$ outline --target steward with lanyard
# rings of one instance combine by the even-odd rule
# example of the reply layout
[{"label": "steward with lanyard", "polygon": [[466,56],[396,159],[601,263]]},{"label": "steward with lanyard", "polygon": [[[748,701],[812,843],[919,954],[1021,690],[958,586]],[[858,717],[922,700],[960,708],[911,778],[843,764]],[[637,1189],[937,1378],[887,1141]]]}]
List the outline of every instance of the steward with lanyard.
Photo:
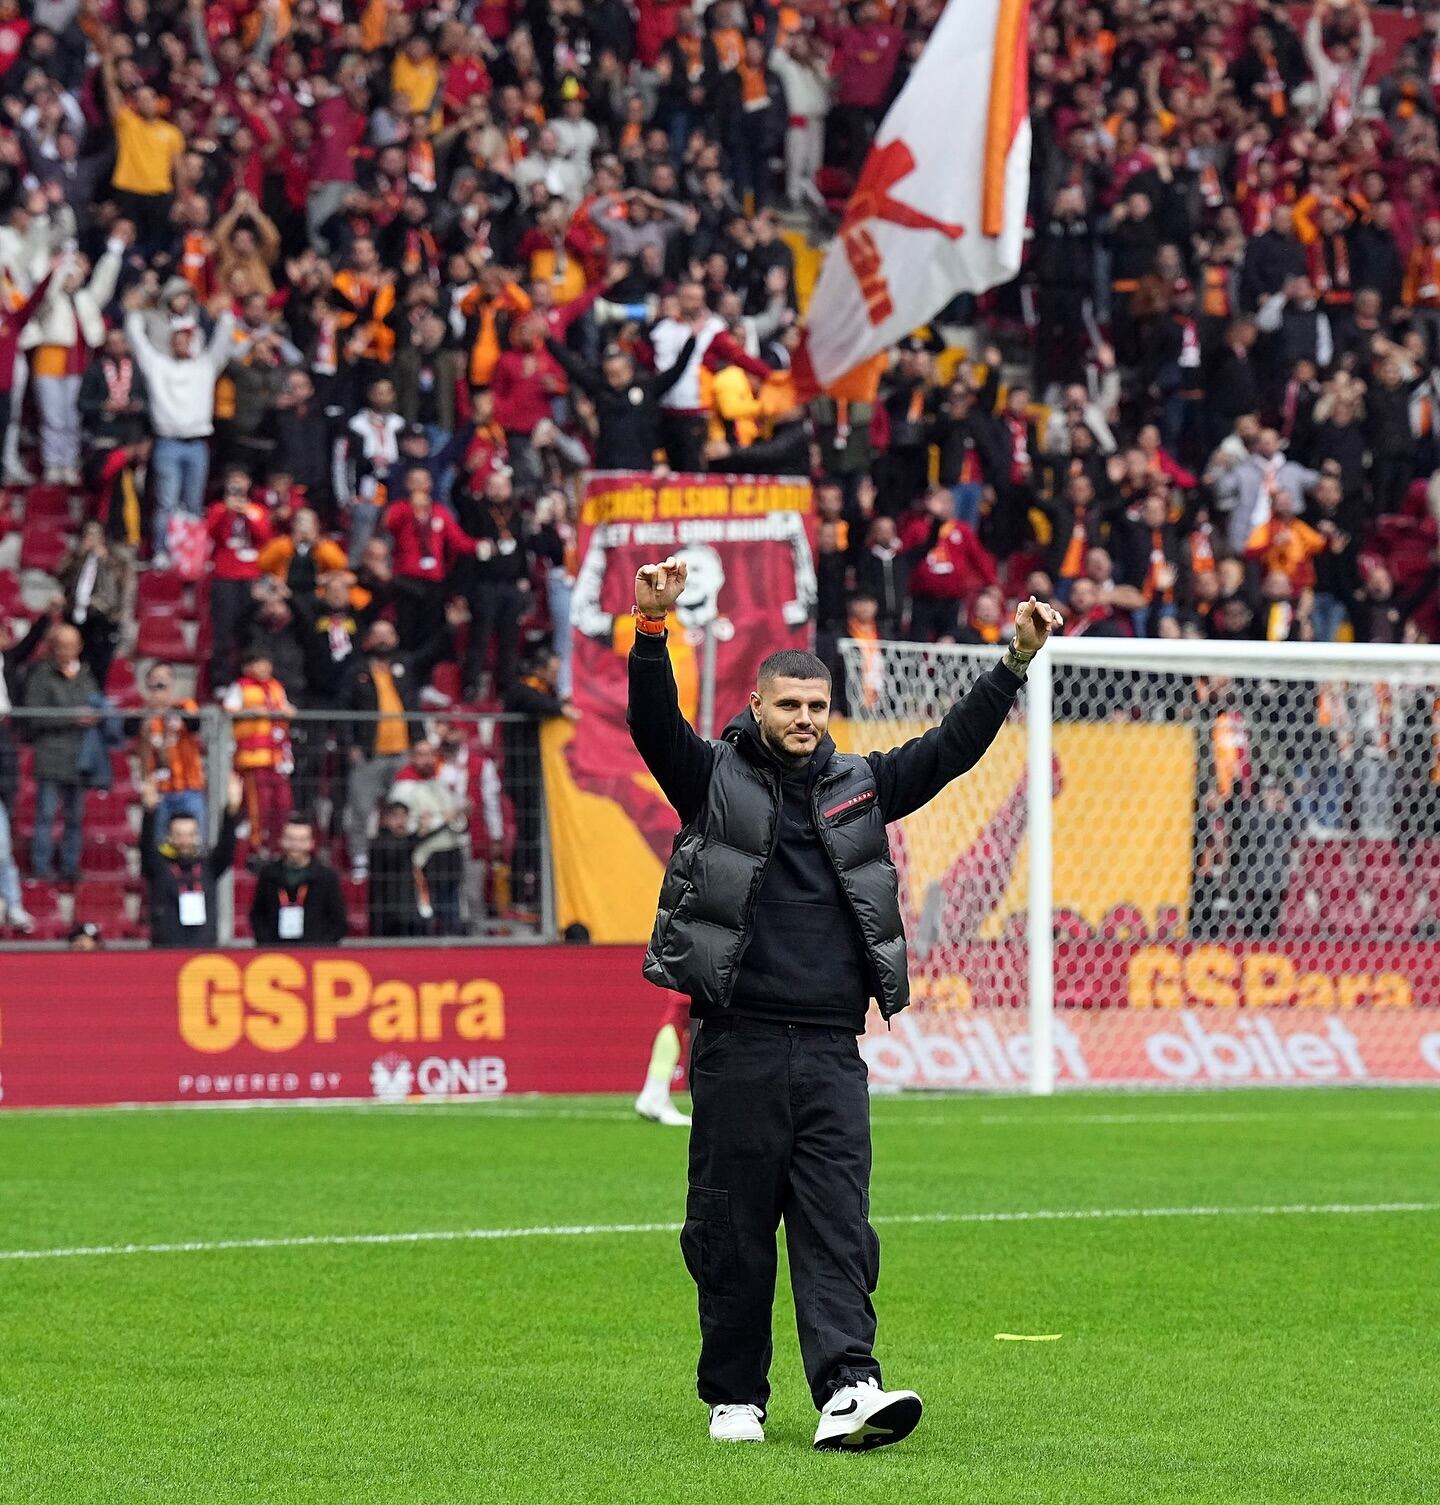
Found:
[{"label": "steward with lanyard", "polygon": [[162,840],[156,843],[156,813],[161,799],[156,777],[153,773],[142,784],[143,816],[140,837],[141,869],[147,882],[152,946],[198,948],[217,945],[216,914],[216,885],[233,863],[236,823],[243,799],[243,784],[237,773],[230,776],[227,801],[216,842],[208,853],[202,849],[201,823],[191,814],[179,810],[172,814]]},{"label": "steward with lanyard", "polygon": [[250,912],[251,928],[257,945],[337,945],[346,935],[347,923],[344,897],[337,872],[315,856],[315,830],[310,821],[297,817],[288,821],[281,836],[281,858],[261,868]]}]

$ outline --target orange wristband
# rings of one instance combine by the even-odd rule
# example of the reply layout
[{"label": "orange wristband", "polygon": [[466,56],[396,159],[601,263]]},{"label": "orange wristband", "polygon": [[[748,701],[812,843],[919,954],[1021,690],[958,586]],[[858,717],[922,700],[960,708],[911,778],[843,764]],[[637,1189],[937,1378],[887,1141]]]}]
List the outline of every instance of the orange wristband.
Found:
[{"label": "orange wristband", "polygon": [[637,632],[650,636],[657,637],[664,636],[667,630],[664,618],[656,619],[648,616],[641,612],[639,608],[635,606],[633,613]]}]

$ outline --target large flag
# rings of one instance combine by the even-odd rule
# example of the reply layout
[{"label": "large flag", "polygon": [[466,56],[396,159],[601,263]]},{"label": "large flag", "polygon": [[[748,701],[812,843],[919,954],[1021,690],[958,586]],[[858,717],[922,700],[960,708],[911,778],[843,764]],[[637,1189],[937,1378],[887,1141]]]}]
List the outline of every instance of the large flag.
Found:
[{"label": "large flag", "polygon": [[808,321],[808,359],[818,386],[832,389],[852,370],[933,317],[961,291],[979,292],[1014,278],[1020,267],[1029,183],[1028,54],[1028,0],[950,0],[899,98],[881,125],[812,298]]}]

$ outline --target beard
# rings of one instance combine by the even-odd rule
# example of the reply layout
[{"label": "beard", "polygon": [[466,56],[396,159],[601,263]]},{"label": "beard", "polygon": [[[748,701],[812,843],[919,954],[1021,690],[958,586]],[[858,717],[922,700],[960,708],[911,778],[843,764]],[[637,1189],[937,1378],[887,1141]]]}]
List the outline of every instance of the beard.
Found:
[{"label": "beard", "polygon": [[818,734],[812,736],[805,746],[799,749],[791,749],[785,745],[784,734],[776,735],[771,733],[762,723],[759,727],[762,742],[783,762],[792,766],[800,766],[809,760],[818,745],[819,739]]}]

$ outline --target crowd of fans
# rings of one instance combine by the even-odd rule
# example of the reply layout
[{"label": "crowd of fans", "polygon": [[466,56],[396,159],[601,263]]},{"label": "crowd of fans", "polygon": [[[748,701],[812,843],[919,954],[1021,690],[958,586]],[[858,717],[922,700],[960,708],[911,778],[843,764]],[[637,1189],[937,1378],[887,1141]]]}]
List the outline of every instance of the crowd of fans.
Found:
[{"label": "crowd of fans", "polygon": [[[275,861],[325,796],[351,882],[399,883],[404,925],[448,931],[461,923],[454,879],[475,789],[439,797],[424,770],[445,758],[419,714],[421,698],[566,715],[577,479],[586,467],[808,473],[818,485],[818,641],[831,654],[839,637],[997,642],[1017,597],[1034,592],[1066,608],[1067,633],[1382,641],[1435,637],[1440,393],[1440,9],[1431,3],[1377,76],[1377,32],[1363,0],[1322,0],[1305,10],[1266,0],[1037,0],[1031,9],[1032,203],[1025,269],[1013,286],[956,303],[896,351],[874,401],[801,398],[790,375],[810,272],[879,124],[943,9],[943,0],[435,0],[0,0],[0,405],[4,475],[27,533],[57,504],[66,541],[45,565],[60,595],[5,652],[6,698],[73,714],[29,726],[37,794],[30,872],[74,877],[81,865],[82,757],[109,758],[112,695],[143,648],[145,601],[199,614],[198,682],[158,661],[135,693],[170,697],[166,737],[133,742],[160,824],[196,813],[205,778],[174,752],[174,726],[214,699],[232,712],[250,855]],[[307,732],[293,710],[362,716],[338,740]],[[0,839],[0,900],[23,915],[9,841]]]}]

